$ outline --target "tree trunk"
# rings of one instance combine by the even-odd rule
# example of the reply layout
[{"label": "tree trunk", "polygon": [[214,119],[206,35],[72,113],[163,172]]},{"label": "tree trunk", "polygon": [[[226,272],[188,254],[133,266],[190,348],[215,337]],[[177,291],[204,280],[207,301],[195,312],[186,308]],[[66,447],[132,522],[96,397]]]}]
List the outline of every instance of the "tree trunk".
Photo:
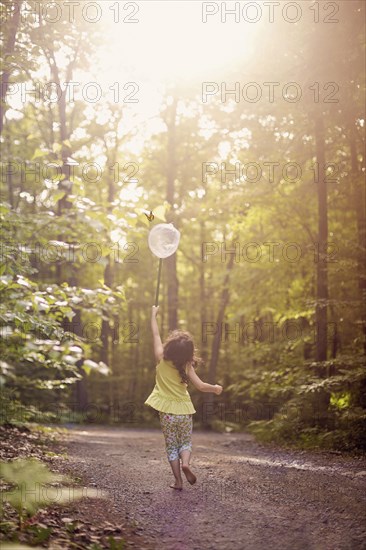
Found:
[{"label": "tree trunk", "polygon": [[[102,344],[100,352],[100,361],[104,362],[107,366],[111,364],[111,344],[112,332],[109,320],[103,319],[102,317],[101,330],[101,342]],[[113,267],[111,264],[111,258],[109,255],[107,258],[107,262],[104,272],[104,284],[110,288],[112,287],[113,283]],[[109,382],[109,404],[110,410],[112,410],[113,404],[113,390],[114,386],[113,382]]]},{"label": "tree trunk", "polygon": [[327,268],[327,249],[328,227],[327,200],[327,188],[325,168],[325,147],[324,124],[321,112],[315,121],[316,154],[319,170],[318,193],[318,241],[317,245],[319,253],[317,260],[317,288],[316,311],[315,315],[317,340],[316,345],[316,361],[325,361],[327,358],[327,309],[328,291]]},{"label": "tree trunk", "polygon": [[[111,411],[115,405],[115,384],[113,381],[113,372],[112,363],[113,353],[112,346],[114,346],[113,335],[118,330],[119,320],[115,318],[113,320],[114,328],[112,329],[111,324],[112,320],[108,319],[102,319],[101,332],[101,340],[102,344],[100,356],[100,360],[110,367],[111,371],[110,373],[111,379],[109,383],[109,407]],[[107,257],[107,263],[104,272],[104,284],[110,288],[114,288],[115,274],[115,270],[114,255],[110,253]],[[107,190],[108,194],[107,199],[107,210],[108,214],[112,214],[113,206],[116,196],[116,187],[113,174],[109,173],[107,183],[108,187]],[[105,143],[107,158],[108,160],[107,165],[112,166],[117,162],[119,141],[117,137],[111,155],[108,154],[108,147],[106,141]]]},{"label": "tree trunk", "polygon": [[[14,12],[9,24],[9,34],[3,52],[6,65],[7,63],[6,58],[14,55],[15,48],[16,36],[19,25],[23,0],[20,0],[16,3]],[[1,81],[0,119],[0,135],[2,134],[6,109],[5,100],[9,86],[9,82],[12,71],[10,67],[4,70]],[[5,10],[8,8],[5,5]]]},{"label": "tree trunk", "polygon": [[[226,308],[229,301],[229,284],[231,271],[234,264],[235,254],[231,254],[230,257],[225,276],[221,293],[219,309],[216,322],[217,329],[213,339],[211,350],[211,354],[208,372],[208,382],[214,384],[216,380],[216,372],[219,354],[221,339],[221,332]],[[202,421],[204,428],[209,429],[211,428],[213,412],[213,400],[214,394],[210,393],[206,393],[203,408],[203,416]],[[236,242],[238,238],[234,238],[233,241]]]},{"label": "tree trunk", "polygon": [[[176,122],[177,100],[175,97],[172,103],[168,110],[166,120],[168,136],[168,142],[167,147],[168,153],[167,176],[167,190],[166,195],[167,201],[171,206],[171,210],[167,217],[168,222],[175,223],[176,219],[173,211],[176,173]],[[176,253],[165,260],[167,275],[168,299],[168,331],[178,328],[178,283],[177,272]]]},{"label": "tree trunk", "polygon": [[[200,269],[199,286],[200,290],[201,318],[201,335],[207,321],[206,295],[205,280],[205,264],[202,260],[200,263]],[[206,362],[208,357],[207,343],[202,341],[201,344],[201,356],[204,362]],[[200,242],[203,243],[205,242],[204,222],[201,219],[200,224]]]},{"label": "tree trunk", "polygon": [[357,223],[358,245],[357,263],[358,267],[358,285],[361,303],[361,328],[363,336],[363,348],[365,356],[366,354],[366,277],[365,273],[366,265],[366,232],[365,195],[364,179],[358,168],[354,117],[352,119],[350,134],[351,167],[352,183],[352,197],[356,213]]},{"label": "tree trunk", "polygon": [[[6,176],[7,185],[8,189],[8,199],[12,209],[15,208],[14,194],[13,175],[10,169],[9,172]],[[7,151],[6,156],[7,160],[12,158],[12,154],[11,147],[13,140],[11,139],[9,130],[6,128],[4,139],[4,143],[6,147]],[[5,163],[5,158],[4,161]]]},{"label": "tree trunk", "polygon": [[[315,130],[316,154],[319,170],[318,193],[318,245],[317,272],[316,327],[316,362],[327,361],[327,347],[328,343],[327,316],[328,288],[327,253],[328,224],[327,201],[327,188],[325,168],[325,132],[322,112],[315,118]],[[329,393],[322,389],[316,394],[314,402],[314,419],[316,424],[322,427],[326,427],[328,423],[328,409],[330,398]],[[322,366],[317,369],[318,376],[325,378],[327,374]]]},{"label": "tree trunk", "polygon": [[[62,216],[65,210],[67,211],[71,208],[72,203],[66,199],[72,191],[71,174],[71,167],[68,161],[68,157],[72,155],[70,148],[65,142],[72,133],[67,127],[66,98],[66,90],[58,102],[58,111],[60,127],[60,133],[62,164],[62,172],[65,178],[60,181],[59,186],[65,190],[65,195],[58,202],[58,216]],[[82,368],[83,361],[79,361],[78,366],[82,377],[76,384],[74,392],[76,403],[76,411],[85,413],[88,403],[88,398],[86,382],[86,374]],[[64,283],[64,279],[68,279],[68,283],[72,286],[78,286],[78,282],[74,264],[71,262],[71,266],[68,266],[67,273],[71,272],[71,276],[63,276],[63,272],[61,262],[57,262],[57,278],[58,284]],[[61,87],[59,71],[53,50],[44,53],[49,56],[49,63],[54,81]],[[73,320],[73,333],[77,336],[82,336],[83,333],[82,322],[80,311],[74,310],[75,316]],[[67,76],[70,82],[72,79],[72,73],[73,61],[67,69]],[[59,234],[59,240],[63,242],[64,236]],[[67,321],[66,319],[63,326],[67,327]]]}]

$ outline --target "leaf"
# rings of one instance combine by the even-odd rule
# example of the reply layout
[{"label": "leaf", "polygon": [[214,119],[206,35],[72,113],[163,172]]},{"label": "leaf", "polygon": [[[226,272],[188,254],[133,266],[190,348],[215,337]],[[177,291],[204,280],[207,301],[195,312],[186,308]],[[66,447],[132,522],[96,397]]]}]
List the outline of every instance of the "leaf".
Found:
[{"label": "leaf", "polygon": [[35,159],[43,157],[48,155],[48,151],[45,151],[37,148],[31,160],[35,160]]},{"label": "leaf", "polygon": [[135,227],[138,221],[138,218],[136,217],[129,216],[127,222],[128,220],[128,225],[132,227]]},{"label": "leaf", "polygon": [[3,375],[8,376],[11,374],[14,369],[14,367],[4,361],[0,361],[0,369]]},{"label": "leaf", "polygon": [[102,362],[97,363],[93,361],[88,359],[89,360],[85,360],[82,366],[82,367],[88,375],[93,370],[102,374],[107,375],[110,373],[109,367],[104,363]]},{"label": "leaf", "polygon": [[66,194],[65,191],[56,191],[52,196],[53,200],[56,202],[57,202],[63,198],[64,198]]},{"label": "leaf", "polygon": [[54,143],[52,147],[53,152],[55,153],[59,153],[62,149],[62,145],[58,143]]}]

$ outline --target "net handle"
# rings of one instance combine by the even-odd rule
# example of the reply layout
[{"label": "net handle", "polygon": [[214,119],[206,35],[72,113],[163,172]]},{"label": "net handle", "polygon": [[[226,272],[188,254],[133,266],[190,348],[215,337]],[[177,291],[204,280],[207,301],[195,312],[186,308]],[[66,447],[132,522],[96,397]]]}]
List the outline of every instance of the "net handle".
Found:
[{"label": "net handle", "polygon": [[159,259],[158,276],[157,285],[156,289],[155,302],[155,306],[158,306],[159,294],[160,283],[162,266],[162,258]]}]

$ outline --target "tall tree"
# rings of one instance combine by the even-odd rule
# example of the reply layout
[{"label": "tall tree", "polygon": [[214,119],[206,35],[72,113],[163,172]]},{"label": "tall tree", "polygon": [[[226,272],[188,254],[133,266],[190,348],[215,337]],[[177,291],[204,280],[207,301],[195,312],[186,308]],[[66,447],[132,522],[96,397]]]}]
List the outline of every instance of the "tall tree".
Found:
[{"label": "tall tree", "polygon": [[[166,190],[166,199],[171,208],[167,216],[167,220],[177,226],[177,219],[174,210],[176,169],[176,123],[178,99],[172,96],[170,104],[167,107],[164,115],[164,119],[167,129],[167,170],[166,179],[167,183]],[[178,327],[178,288],[177,265],[177,256],[174,254],[166,259],[167,280],[168,312],[168,328],[170,332]]]},{"label": "tall tree", "polygon": [[315,121],[316,158],[317,158],[319,172],[318,181],[318,241],[316,245],[318,251],[317,258],[317,285],[316,308],[316,330],[317,334],[316,353],[316,361],[325,361],[327,358],[327,323],[328,291],[327,250],[328,240],[328,218],[327,195],[327,186],[325,166],[325,146],[324,123],[322,113],[319,113]]},{"label": "tall tree", "polygon": [[[217,373],[217,368],[220,346],[222,338],[222,329],[224,321],[225,312],[229,302],[230,290],[230,275],[234,265],[235,253],[232,253],[228,262],[220,294],[219,305],[216,321],[216,330],[213,339],[208,370],[208,379],[209,383],[214,384],[216,383]],[[212,422],[213,394],[208,392],[205,396],[203,420],[203,424],[206,428],[210,427]],[[237,235],[233,240],[235,244],[237,241]]]},{"label": "tall tree", "polygon": [[11,13],[10,20],[7,25],[7,34],[3,48],[4,64],[4,69],[1,76],[0,112],[0,135],[2,134],[4,125],[4,118],[6,110],[5,100],[9,87],[11,74],[16,67],[15,58],[14,58],[16,42],[16,35],[18,31],[20,23],[23,0],[15,2],[4,2],[3,10],[2,10],[6,20],[9,13]]}]

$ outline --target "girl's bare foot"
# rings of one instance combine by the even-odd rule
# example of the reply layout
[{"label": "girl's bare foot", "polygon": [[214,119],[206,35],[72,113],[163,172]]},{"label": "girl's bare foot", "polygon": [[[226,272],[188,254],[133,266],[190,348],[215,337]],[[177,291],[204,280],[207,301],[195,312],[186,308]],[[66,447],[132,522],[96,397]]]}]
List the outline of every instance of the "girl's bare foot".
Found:
[{"label": "girl's bare foot", "polygon": [[176,481],[175,483],[170,485],[170,488],[181,491],[182,489],[182,485],[177,483]]},{"label": "girl's bare foot", "polygon": [[192,485],[195,483],[196,483],[197,478],[196,477],[190,469],[188,465],[182,465],[182,469],[185,475],[188,482]]}]

